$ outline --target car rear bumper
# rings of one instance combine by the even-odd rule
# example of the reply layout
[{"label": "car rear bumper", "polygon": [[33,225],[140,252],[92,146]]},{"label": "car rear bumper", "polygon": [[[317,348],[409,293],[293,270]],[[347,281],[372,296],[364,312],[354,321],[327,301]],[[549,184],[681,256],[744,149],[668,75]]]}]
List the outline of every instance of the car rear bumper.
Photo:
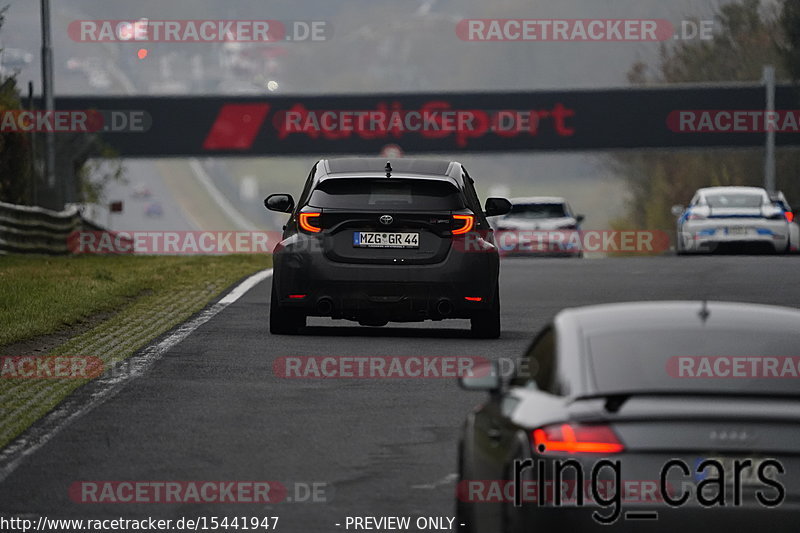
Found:
[{"label": "car rear bumper", "polygon": [[494,299],[499,270],[499,262],[497,253],[470,253],[451,249],[442,262],[422,265],[358,264],[331,261],[321,250],[310,250],[308,245],[288,243],[274,254],[275,286],[280,305],[302,310],[306,315],[371,321],[419,321],[428,319],[469,318],[490,308]]},{"label": "car rear bumper", "polygon": [[495,243],[501,257],[518,257],[522,256],[545,257],[573,257],[582,255],[582,232],[576,230],[555,229],[551,230],[498,230],[495,234]]},{"label": "car rear bumper", "polygon": [[[756,222],[735,222],[713,223],[704,222],[688,223],[683,226],[683,230],[677,237],[682,240],[684,252],[712,252],[721,249],[740,247],[760,247],[778,252],[786,251],[789,241],[789,235],[787,225],[779,221],[762,221]],[[744,228],[736,232],[735,227]]]}]

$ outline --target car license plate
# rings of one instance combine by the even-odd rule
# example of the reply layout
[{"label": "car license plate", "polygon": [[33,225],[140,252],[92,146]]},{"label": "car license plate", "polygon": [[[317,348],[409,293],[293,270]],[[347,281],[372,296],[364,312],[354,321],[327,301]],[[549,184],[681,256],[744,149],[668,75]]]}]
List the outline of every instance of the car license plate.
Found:
[{"label": "car license plate", "polygon": [[728,234],[731,235],[746,235],[748,231],[746,227],[742,226],[734,226],[728,228]]},{"label": "car license plate", "polygon": [[353,237],[353,247],[379,248],[419,248],[419,233],[401,232],[354,232]]}]

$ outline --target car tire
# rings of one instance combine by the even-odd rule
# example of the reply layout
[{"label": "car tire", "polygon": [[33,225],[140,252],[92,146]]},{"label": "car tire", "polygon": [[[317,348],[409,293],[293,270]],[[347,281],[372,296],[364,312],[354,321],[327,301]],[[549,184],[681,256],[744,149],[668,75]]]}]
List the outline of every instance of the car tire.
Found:
[{"label": "car tire", "polygon": [[682,236],[679,231],[676,235],[675,252],[677,256],[683,256],[688,254],[684,248]]},{"label": "car tire", "polygon": [[300,328],[305,327],[306,323],[306,315],[294,309],[289,309],[279,305],[275,285],[273,279],[270,304],[270,315],[269,319],[270,333],[277,335],[295,335],[299,333]]},{"label": "car tire", "polygon": [[459,533],[475,533],[472,524],[472,515],[470,512],[470,503],[462,500],[463,495],[459,494],[458,483],[464,480],[463,455],[463,441],[460,441],[458,447],[458,478],[455,502],[455,530]]},{"label": "car tire", "polygon": [[499,282],[496,286],[493,300],[490,309],[483,311],[471,318],[471,332],[474,338],[489,339],[494,339],[499,338],[501,333],[500,312],[500,303]]},{"label": "car tire", "polygon": [[471,526],[468,512],[466,508],[468,504],[460,500],[458,496],[456,496],[455,509],[455,530],[458,533],[474,533]]}]

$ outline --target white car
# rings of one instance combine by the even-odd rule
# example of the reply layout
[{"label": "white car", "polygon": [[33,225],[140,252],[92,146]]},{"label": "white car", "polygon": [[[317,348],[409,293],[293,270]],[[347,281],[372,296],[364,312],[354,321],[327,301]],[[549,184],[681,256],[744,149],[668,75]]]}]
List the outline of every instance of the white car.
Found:
[{"label": "white car", "polygon": [[151,190],[143,183],[138,183],[134,185],[133,190],[132,196],[135,198],[151,198],[152,194]]},{"label": "white car", "polygon": [[715,252],[728,248],[762,248],[767,251],[786,253],[789,248],[789,223],[782,208],[777,207],[764,188],[752,187],[712,187],[699,189],[688,207],[673,206],[672,213],[679,217],[677,224],[677,253]]},{"label": "white car", "polygon": [[583,257],[583,251],[572,234],[580,231],[580,225],[584,219],[584,215],[575,214],[565,199],[561,197],[539,196],[537,197],[516,198],[510,199],[512,207],[510,212],[492,223],[496,228],[495,241],[501,256],[518,255],[553,256]]}]

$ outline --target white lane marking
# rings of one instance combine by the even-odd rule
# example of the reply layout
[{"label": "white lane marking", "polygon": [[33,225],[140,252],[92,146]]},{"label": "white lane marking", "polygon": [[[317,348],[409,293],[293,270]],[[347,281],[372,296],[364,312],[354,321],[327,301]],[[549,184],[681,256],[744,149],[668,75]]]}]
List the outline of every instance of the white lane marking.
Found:
[{"label": "white lane marking", "polygon": [[127,371],[98,378],[85,386],[93,389],[88,399],[77,399],[74,392],[52,411],[36,422],[8,446],[0,452],[0,482],[4,481],[27,457],[35,452],[71,423],[114,396],[130,381],[142,375],[167,352],[228,306],[236,301],[256,285],[271,276],[273,272],[271,268],[256,273],[244,280],[224,297],[201,312],[193,319],[178,326],[176,330],[159,342],[130,357],[123,362]]},{"label": "white lane marking", "polygon": [[190,159],[189,164],[198,181],[200,182],[217,205],[226,215],[240,230],[251,231],[255,231],[257,228],[243,217],[240,213],[219,190],[214,184],[210,177],[201,164],[197,159]]},{"label": "white lane marking", "polygon": [[272,268],[258,272],[243,281],[215,304],[215,306],[222,305],[222,307],[215,314],[220,310],[229,304],[233,303],[259,283],[263,281],[272,275],[273,270]]},{"label": "white lane marking", "polygon": [[435,489],[440,486],[446,485],[452,483],[458,479],[458,473],[450,473],[445,476],[439,480],[432,483],[424,484],[412,485],[410,488],[414,489],[431,490]]}]

